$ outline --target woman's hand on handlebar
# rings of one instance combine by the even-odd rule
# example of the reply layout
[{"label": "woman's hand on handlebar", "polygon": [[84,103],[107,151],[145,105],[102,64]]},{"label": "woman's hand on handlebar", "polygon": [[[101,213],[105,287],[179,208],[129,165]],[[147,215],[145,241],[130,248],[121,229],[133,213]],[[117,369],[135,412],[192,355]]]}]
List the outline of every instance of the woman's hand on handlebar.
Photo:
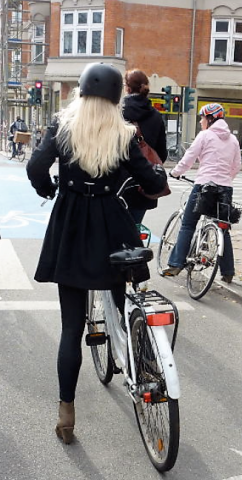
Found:
[{"label": "woman's hand on handlebar", "polygon": [[172,174],[172,171],[170,171],[169,174],[169,176],[178,180],[180,179],[180,176],[176,176]]}]

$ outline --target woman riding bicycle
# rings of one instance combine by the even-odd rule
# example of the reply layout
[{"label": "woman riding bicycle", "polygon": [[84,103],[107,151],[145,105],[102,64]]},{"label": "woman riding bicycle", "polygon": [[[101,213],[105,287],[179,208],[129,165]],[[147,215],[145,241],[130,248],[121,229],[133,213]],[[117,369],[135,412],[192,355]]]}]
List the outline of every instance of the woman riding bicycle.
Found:
[{"label": "woman riding bicycle", "polygon": [[[35,278],[38,282],[54,282],[58,284],[62,324],[62,332],[58,356],[58,372],[60,393],[59,419],[55,432],[66,443],[72,442],[75,419],[74,402],[76,386],[82,361],[81,342],[85,326],[87,290],[115,290],[122,294],[125,281],[124,274],[116,271],[109,261],[109,256],[112,252],[122,249],[124,244],[134,247],[143,245],[138,235],[135,223],[116,194],[119,178],[123,176],[123,169],[136,179],[147,194],[154,195],[161,193],[166,183],[166,175],[155,171],[142,155],[134,137],[136,128],[124,121],[119,104],[123,86],[122,74],[112,65],[101,63],[87,65],[82,74],[75,97],[68,107],[57,115],[41,144],[36,148],[27,166],[28,177],[39,195],[54,198],[56,187],[52,184],[49,169],[59,156],[59,193],[48,226]],[[139,273],[138,281],[146,280],[149,275],[146,265]]]},{"label": "woman riding bicycle", "polygon": [[[198,157],[199,163],[199,167],[194,187],[189,197],[185,210],[180,231],[178,237],[177,242],[172,251],[168,261],[169,266],[162,271],[162,276],[171,276],[178,275],[185,265],[187,255],[189,251],[191,242],[200,214],[194,210],[198,193],[203,185],[212,182],[220,187],[227,204],[231,204],[233,191],[232,182],[234,178],[240,170],[241,166],[241,157],[239,143],[236,137],[231,133],[227,124],[224,119],[224,110],[222,106],[214,103],[203,106],[200,111],[201,118],[200,122],[202,131],[197,136],[183,157],[169,175],[174,177],[178,177],[186,172],[194,163]],[[227,230],[224,237],[224,254],[220,262],[220,269],[223,281],[231,284],[234,274],[234,263],[233,250],[229,231]]]}]

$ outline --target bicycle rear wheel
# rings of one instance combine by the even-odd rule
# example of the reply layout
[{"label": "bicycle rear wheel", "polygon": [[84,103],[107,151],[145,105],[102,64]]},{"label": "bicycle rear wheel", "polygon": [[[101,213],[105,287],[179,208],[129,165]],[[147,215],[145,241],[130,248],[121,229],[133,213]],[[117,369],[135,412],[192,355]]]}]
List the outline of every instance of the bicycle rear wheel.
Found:
[{"label": "bicycle rear wheel", "polygon": [[211,286],[216,275],[218,269],[220,258],[218,251],[219,244],[218,237],[218,231],[215,225],[211,224],[205,226],[202,232],[200,244],[197,250],[197,240],[194,241],[189,254],[187,272],[187,286],[189,294],[192,298],[197,300],[203,297],[207,292]]},{"label": "bicycle rear wheel", "polygon": [[179,231],[181,227],[181,216],[179,211],[175,211],[169,219],[162,233],[158,249],[157,256],[157,269],[159,274],[162,275],[162,271],[168,264],[169,257],[173,248],[176,243]]},{"label": "bicycle rear wheel", "polygon": [[[89,333],[106,332],[106,316],[103,303],[102,296],[105,292],[97,291],[89,291],[88,298],[88,315],[89,319],[88,324],[88,329]],[[105,385],[109,383],[112,379],[113,375],[113,367],[111,359],[109,354],[108,341],[101,345],[91,346],[91,351],[94,364],[96,372],[101,383]]]},{"label": "bicycle rear wheel", "polygon": [[141,312],[137,309],[132,314],[130,320],[131,336],[137,379],[137,383],[141,392],[149,390],[156,393],[156,400],[146,403],[141,395],[136,403],[134,403],[134,408],[139,429],[145,448],[152,463],[159,472],[164,472],[170,470],[175,464],[178,452],[179,444],[179,413],[178,400],[170,398],[167,391],[165,372],[162,367],[162,359],[160,355],[158,361],[158,349],[154,338],[150,341]]},{"label": "bicycle rear wheel", "polygon": [[22,147],[20,151],[18,151],[17,155],[19,162],[23,162],[25,160],[26,152],[25,147],[23,144]]}]

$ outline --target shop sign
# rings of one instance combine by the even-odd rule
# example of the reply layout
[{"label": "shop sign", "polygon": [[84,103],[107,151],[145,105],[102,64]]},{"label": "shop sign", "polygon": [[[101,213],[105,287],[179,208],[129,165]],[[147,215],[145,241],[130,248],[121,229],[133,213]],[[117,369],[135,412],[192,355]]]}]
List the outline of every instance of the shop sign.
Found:
[{"label": "shop sign", "polygon": [[214,102],[202,101],[198,101],[198,106],[197,113],[199,114],[201,108],[205,105],[209,103],[220,103],[223,107],[225,111],[225,116],[228,118],[242,118],[242,103],[222,102],[218,100],[218,101],[215,100]]}]

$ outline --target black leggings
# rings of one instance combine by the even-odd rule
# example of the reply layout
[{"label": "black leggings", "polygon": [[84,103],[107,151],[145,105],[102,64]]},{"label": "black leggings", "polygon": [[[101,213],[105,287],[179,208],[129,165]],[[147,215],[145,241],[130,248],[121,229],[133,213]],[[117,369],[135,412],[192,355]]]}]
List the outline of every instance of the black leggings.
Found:
[{"label": "black leggings", "polygon": [[[59,382],[59,390],[60,400],[67,402],[73,401],[75,397],[75,392],[82,360],[82,354],[81,343],[83,334],[85,327],[87,290],[79,289],[58,284],[61,311],[62,329],[57,362],[57,367]],[[117,287],[113,292],[115,302],[121,311],[123,310],[124,298],[124,287]]]},{"label": "black leggings", "polygon": [[75,397],[75,392],[82,360],[82,355],[81,342],[85,326],[87,291],[61,285],[58,285],[61,310],[62,327],[62,331],[59,348],[57,363],[57,368],[59,380],[60,400],[67,402],[73,401]]}]

